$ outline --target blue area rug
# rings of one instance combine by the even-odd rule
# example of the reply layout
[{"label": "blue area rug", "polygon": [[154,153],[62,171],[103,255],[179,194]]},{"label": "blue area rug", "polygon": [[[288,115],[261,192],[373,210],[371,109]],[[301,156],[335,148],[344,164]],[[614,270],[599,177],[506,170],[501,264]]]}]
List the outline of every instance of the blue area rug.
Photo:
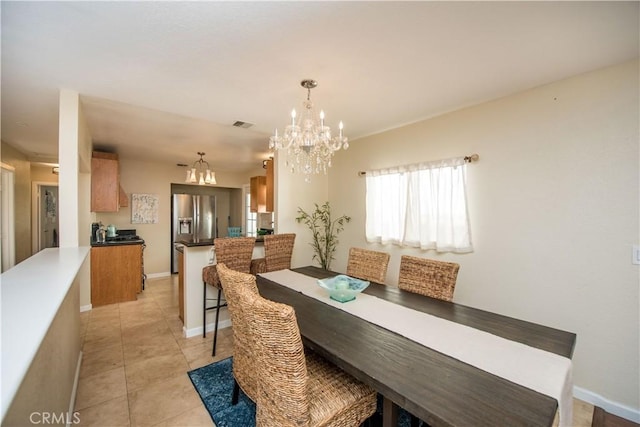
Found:
[{"label": "blue area rug", "polygon": [[255,404],[240,390],[238,405],[231,405],[234,381],[232,371],[232,358],[228,358],[188,372],[190,379],[217,427],[255,427]]},{"label": "blue area rug", "polygon": [[[232,358],[228,358],[188,372],[190,379],[217,427],[255,427],[255,404],[240,390],[238,405],[231,405],[234,381],[232,371]],[[410,427],[410,415],[401,408],[398,419],[398,427]],[[378,395],[378,410],[381,414],[382,400]]]}]

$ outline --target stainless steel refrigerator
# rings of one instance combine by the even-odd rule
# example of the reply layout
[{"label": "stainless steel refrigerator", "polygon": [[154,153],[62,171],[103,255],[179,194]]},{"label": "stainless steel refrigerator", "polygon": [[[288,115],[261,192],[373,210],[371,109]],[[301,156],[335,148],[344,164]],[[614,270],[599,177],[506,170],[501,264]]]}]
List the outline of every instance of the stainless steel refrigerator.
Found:
[{"label": "stainless steel refrigerator", "polygon": [[216,197],[207,195],[174,194],[172,202],[172,226],[171,273],[177,273],[178,269],[178,253],[176,249],[177,242],[181,240],[191,240],[196,242],[216,238],[218,234],[217,230]]}]

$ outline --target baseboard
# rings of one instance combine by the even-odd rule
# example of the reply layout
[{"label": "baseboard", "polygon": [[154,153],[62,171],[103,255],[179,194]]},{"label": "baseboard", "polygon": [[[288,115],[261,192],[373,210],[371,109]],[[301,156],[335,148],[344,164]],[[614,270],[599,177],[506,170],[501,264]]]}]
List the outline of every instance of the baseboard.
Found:
[{"label": "baseboard", "polygon": [[81,306],[80,307],[80,312],[84,312],[92,310],[92,304],[87,305]]},{"label": "baseboard", "polygon": [[163,272],[159,273],[151,273],[146,275],[146,277],[147,279],[151,279],[167,277],[171,276],[171,273],[169,272]]},{"label": "baseboard", "polygon": [[632,408],[622,404],[610,400],[598,394],[586,389],[574,385],[573,390],[573,396],[578,399],[592,404],[601,408],[607,412],[636,423],[640,423],[640,409],[636,408]]},{"label": "baseboard", "polygon": [[74,414],[75,404],[78,386],[81,366],[83,355],[84,352],[80,351],[78,357],[77,365],[75,374],[74,379],[71,396],[70,398],[69,409],[66,420],[66,427],[70,427],[72,424],[77,424],[79,421],[78,417]]},{"label": "baseboard", "polygon": [[[201,336],[203,332],[202,327],[190,328],[192,329],[185,329],[183,326],[183,332],[185,337],[188,338],[200,335]],[[219,321],[218,329],[223,329],[231,326],[231,321],[229,319]],[[206,332],[210,332],[214,330],[214,323],[210,323],[206,325]]]}]

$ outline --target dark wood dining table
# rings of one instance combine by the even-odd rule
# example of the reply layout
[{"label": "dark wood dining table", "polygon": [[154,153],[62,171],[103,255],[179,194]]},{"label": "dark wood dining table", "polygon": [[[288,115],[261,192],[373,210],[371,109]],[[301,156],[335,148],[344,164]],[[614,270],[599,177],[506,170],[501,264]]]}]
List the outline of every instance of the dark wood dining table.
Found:
[{"label": "dark wood dining table", "polygon": [[[304,344],[359,380],[376,389],[384,397],[383,414],[383,426],[397,426],[398,407],[403,408],[433,426],[470,426],[479,427],[552,426],[557,408],[557,400],[486,372],[376,325],[258,275],[257,284],[262,297],[294,306]],[[400,290],[394,287],[371,283],[365,293],[426,313],[569,358],[573,356],[576,334],[449,302],[443,301]],[[337,273],[309,266],[292,270],[316,278],[332,277]]]}]

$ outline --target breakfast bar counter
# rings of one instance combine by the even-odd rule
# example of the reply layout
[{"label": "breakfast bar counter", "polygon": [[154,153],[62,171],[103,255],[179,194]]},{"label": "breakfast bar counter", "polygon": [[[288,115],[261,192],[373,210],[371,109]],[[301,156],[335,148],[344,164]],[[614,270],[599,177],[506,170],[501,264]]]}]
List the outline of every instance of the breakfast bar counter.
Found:
[{"label": "breakfast bar counter", "polygon": [[[215,255],[213,241],[209,239],[201,239],[197,241],[189,240],[181,240],[176,243],[182,244],[182,265],[178,266],[183,288],[179,291],[181,308],[180,312],[183,317],[183,334],[187,337],[202,335],[203,327],[212,330],[214,324],[203,325],[203,290],[202,269],[208,265],[215,264]],[[255,242],[252,259],[264,257],[264,246],[262,242]],[[220,310],[219,328],[231,325],[226,308]]]}]

